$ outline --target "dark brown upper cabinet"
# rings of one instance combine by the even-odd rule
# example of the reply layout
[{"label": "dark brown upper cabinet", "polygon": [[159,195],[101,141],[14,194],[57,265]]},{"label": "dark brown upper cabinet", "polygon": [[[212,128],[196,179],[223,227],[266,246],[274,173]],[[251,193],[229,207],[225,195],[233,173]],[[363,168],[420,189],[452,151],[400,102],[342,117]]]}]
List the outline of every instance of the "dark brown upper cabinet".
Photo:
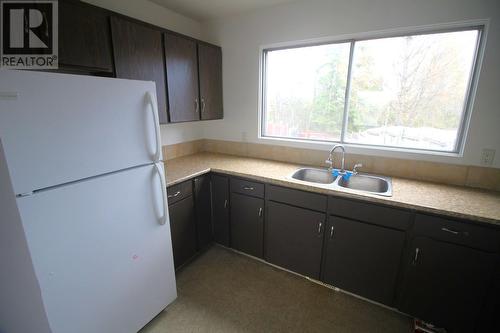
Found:
[{"label": "dark brown upper cabinet", "polygon": [[113,16],[111,19],[111,27],[116,78],[120,78],[153,81],[156,83],[156,89],[158,106],[158,110],[160,123],[167,123],[167,117],[165,75],[165,71],[163,53],[162,32],[145,25],[127,20],[123,18]]},{"label": "dark brown upper cabinet", "polygon": [[197,45],[196,41],[177,35],[165,33],[164,35],[165,41],[165,60],[167,72],[167,81],[169,104],[169,118],[170,122],[182,122],[200,120],[200,107],[198,82]]},{"label": "dark brown upper cabinet", "polygon": [[198,43],[199,78],[200,94],[201,116],[202,120],[220,119],[223,118],[222,83],[222,53],[220,48],[215,46],[203,43]]},{"label": "dark brown upper cabinet", "polygon": [[83,74],[152,81],[156,83],[159,119],[162,124],[169,122],[173,123],[223,118],[222,83],[222,53],[219,47],[104,9],[76,0],[59,0],[59,71]]},{"label": "dark brown upper cabinet", "polygon": [[84,3],[73,1],[59,1],[59,64],[62,69],[72,69],[90,73],[95,72],[105,72],[112,73],[113,71],[111,48],[111,39],[108,21],[108,13],[104,10]]},{"label": "dark brown upper cabinet", "polygon": [[222,56],[220,47],[200,42],[174,33],[165,33],[165,56],[167,75],[167,86],[169,102],[169,122],[182,122],[200,120],[221,119],[223,115],[222,106]]}]

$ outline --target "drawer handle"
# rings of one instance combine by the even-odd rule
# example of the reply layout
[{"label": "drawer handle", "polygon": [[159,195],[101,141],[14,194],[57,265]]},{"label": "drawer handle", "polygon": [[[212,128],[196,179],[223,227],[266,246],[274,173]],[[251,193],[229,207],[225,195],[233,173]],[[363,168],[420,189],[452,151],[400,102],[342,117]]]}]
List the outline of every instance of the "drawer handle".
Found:
[{"label": "drawer handle", "polygon": [[318,234],[321,234],[322,233],[323,223],[321,220],[318,225]]},{"label": "drawer handle", "polygon": [[259,209],[259,211],[258,216],[261,217],[262,217],[263,210],[261,206]]},{"label": "drawer handle", "polygon": [[254,187],[245,186],[244,185],[243,190],[247,190],[252,191],[254,190]]},{"label": "drawer handle", "polygon": [[332,239],[334,235],[334,226],[331,226],[330,231],[330,239]]},{"label": "drawer handle", "polygon": [[168,195],[168,198],[171,198],[176,197],[182,193],[179,191],[175,192],[174,194],[170,195]]},{"label": "drawer handle", "polygon": [[227,208],[228,206],[228,201],[229,200],[225,199],[224,204],[224,208]]},{"label": "drawer handle", "polygon": [[415,248],[415,253],[413,261],[413,265],[416,265],[419,257],[420,250],[419,248]]},{"label": "drawer handle", "polygon": [[458,231],[444,227],[442,227],[441,230],[445,232],[450,233],[454,235],[458,235],[463,234],[461,235],[467,236],[470,234],[467,232]]}]

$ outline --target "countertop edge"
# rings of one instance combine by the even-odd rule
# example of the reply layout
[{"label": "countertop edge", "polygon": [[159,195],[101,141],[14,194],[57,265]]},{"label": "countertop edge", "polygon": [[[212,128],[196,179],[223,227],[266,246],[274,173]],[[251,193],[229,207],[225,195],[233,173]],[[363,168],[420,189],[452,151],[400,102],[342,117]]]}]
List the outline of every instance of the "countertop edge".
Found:
[{"label": "countertop edge", "polygon": [[336,196],[363,201],[398,208],[413,210],[422,213],[429,213],[447,217],[468,220],[478,223],[484,224],[495,227],[500,228],[500,221],[484,217],[435,208],[414,204],[404,202],[392,201],[376,195],[349,192],[312,186],[308,184],[298,181],[293,181],[284,177],[282,180],[270,177],[260,176],[251,174],[231,171],[215,168],[206,168],[202,170],[177,179],[171,182],[167,182],[167,187],[169,187],[211,172],[232,176],[240,177],[263,182],[271,184],[309,192]]}]

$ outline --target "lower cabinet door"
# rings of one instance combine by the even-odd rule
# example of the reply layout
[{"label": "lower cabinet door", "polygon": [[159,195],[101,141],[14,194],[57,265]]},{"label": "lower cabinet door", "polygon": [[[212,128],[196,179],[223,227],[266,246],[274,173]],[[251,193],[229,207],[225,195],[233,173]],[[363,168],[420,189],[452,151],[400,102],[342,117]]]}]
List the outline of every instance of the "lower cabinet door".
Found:
[{"label": "lower cabinet door", "polygon": [[319,279],[323,238],[326,217],[324,213],[308,210],[270,201],[266,205],[266,213],[265,236],[265,254],[266,260],[274,264],[315,279]]},{"label": "lower cabinet door", "polygon": [[230,246],[230,233],[229,210],[229,178],[224,176],[216,175],[212,175],[212,207],[213,221],[214,241],[228,247]]},{"label": "lower cabinet door", "polygon": [[405,237],[404,232],[333,216],[330,216],[326,230],[323,273],[322,280],[326,283],[367,298],[391,306],[393,302],[396,288],[396,282],[404,245]]},{"label": "lower cabinet door", "polygon": [[194,192],[196,211],[196,224],[198,244],[198,248],[201,250],[206,248],[213,242],[213,233],[211,207],[211,201],[210,178],[209,174],[194,178]]},{"label": "lower cabinet door", "polygon": [[169,208],[170,222],[172,242],[174,262],[175,269],[179,267],[196,254],[196,238],[195,215],[194,205],[192,196],[183,199],[170,205]]},{"label": "lower cabinet door", "polygon": [[231,193],[231,246],[235,249],[259,258],[263,258],[263,237],[264,199],[252,197],[236,193]]},{"label": "lower cabinet door", "polygon": [[398,307],[401,311],[444,328],[451,332],[471,332],[475,330],[476,320],[483,306],[486,292],[491,282],[495,259],[495,255],[466,247],[449,243],[441,242],[425,237],[415,237],[412,242],[398,299]]}]

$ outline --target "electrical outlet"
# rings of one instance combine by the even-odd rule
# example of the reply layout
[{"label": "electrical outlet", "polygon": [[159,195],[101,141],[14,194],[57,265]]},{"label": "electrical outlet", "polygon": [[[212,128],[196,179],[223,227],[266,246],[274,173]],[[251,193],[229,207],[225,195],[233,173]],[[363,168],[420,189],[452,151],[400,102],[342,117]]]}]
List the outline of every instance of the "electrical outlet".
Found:
[{"label": "electrical outlet", "polygon": [[481,163],[482,165],[491,166],[493,163],[495,156],[495,152],[497,152],[493,149],[484,149],[482,150]]}]

